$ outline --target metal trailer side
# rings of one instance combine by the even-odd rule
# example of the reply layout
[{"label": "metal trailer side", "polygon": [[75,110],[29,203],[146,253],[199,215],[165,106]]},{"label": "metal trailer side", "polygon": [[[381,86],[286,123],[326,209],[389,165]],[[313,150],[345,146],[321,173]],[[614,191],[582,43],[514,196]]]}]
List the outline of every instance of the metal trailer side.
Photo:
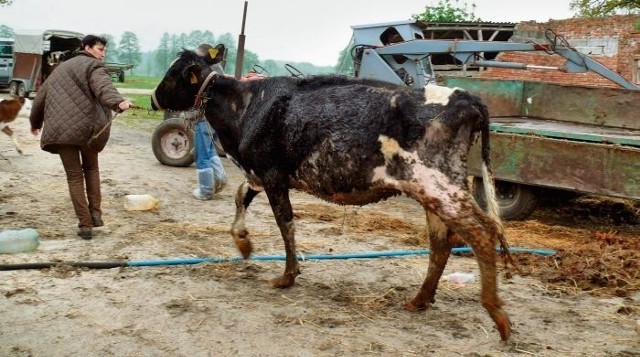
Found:
[{"label": "metal trailer side", "polygon": [[[548,188],[640,200],[640,118],[640,92],[614,88],[567,86],[537,82],[455,77],[447,77],[443,79],[447,86],[463,88],[481,97],[488,105],[491,117],[491,158],[496,179],[503,183],[502,194],[509,196],[540,194],[538,188]],[[477,146],[472,149],[469,159],[471,175],[480,176],[480,152]],[[531,212],[522,212],[517,218],[522,218]]]}]

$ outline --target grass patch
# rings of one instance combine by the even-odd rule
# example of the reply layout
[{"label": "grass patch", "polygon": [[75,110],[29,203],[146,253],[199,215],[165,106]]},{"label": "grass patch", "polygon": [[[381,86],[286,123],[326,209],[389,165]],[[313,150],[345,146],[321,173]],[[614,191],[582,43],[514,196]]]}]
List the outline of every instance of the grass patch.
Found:
[{"label": "grass patch", "polygon": [[128,88],[149,89],[154,89],[162,79],[161,77],[132,76],[125,76],[125,83],[114,82],[115,88]]}]

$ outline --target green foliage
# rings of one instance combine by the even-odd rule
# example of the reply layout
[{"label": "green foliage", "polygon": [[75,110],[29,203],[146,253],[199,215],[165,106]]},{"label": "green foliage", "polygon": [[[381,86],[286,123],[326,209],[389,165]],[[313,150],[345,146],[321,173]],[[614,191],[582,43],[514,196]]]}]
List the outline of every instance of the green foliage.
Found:
[{"label": "green foliage", "polygon": [[577,12],[577,17],[598,17],[619,14],[640,14],[640,0],[572,0],[570,4],[571,9]]},{"label": "green foliage", "polygon": [[118,52],[118,59],[121,63],[137,65],[141,62],[141,54],[139,42],[136,34],[132,32],[127,31],[122,34],[117,50]]},{"label": "green foliage", "polygon": [[7,6],[12,4],[13,0],[0,0],[0,6]]},{"label": "green foliage", "polygon": [[459,5],[459,0],[455,0],[455,6],[451,0],[439,0],[437,5],[433,6],[426,6],[423,13],[412,15],[412,18],[419,21],[428,22],[446,23],[447,22],[472,22],[481,21],[481,19],[476,17],[474,13],[476,5],[472,2],[470,10],[466,0],[462,6]]}]

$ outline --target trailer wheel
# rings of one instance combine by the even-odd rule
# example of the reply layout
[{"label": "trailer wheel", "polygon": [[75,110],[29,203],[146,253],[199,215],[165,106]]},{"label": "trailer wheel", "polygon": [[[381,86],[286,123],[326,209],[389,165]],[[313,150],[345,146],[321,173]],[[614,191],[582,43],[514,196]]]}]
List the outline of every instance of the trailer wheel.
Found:
[{"label": "trailer wheel", "polygon": [[124,71],[119,71],[118,74],[118,82],[120,83],[124,83],[125,81],[125,75]]},{"label": "trailer wheel", "polygon": [[[530,186],[503,181],[496,181],[496,195],[501,217],[504,220],[523,220],[529,217],[535,210],[538,204],[539,199],[534,188]],[[481,178],[476,178],[474,182],[473,196],[481,207],[486,210],[486,202]]]},{"label": "trailer wheel", "polygon": [[25,83],[19,83],[18,85],[17,92],[18,96],[25,98],[27,97],[28,93],[24,84]]},{"label": "trailer wheel", "polygon": [[9,87],[9,92],[11,96],[15,96],[18,95],[18,82],[14,81],[11,81]]},{"label": "trailer wheel", "polygon": [[191,165],[194,161],[194,144],[192,131],[186,129],[182,118],[174,117],[162,121],[156,128],[152,136],[152,147],[154,155],[159,162],[165,165],[179,167],[186,167]]}]

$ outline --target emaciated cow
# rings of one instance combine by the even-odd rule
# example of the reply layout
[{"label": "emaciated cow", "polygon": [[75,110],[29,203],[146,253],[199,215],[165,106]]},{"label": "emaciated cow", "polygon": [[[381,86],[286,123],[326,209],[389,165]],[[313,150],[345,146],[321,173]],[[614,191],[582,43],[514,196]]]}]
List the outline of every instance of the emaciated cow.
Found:
[{"label": "emaciated cow", "polygon": [[[194,107],[200,108],[217,133],[228,156],[245,172],[247,181],[239,186],[235,200],[236,213],[231,232],[243,257],[248,259],[252,249],[245,223],[245,213],[253,198],[261,191],[265,191],[284,241],[286,253],[285,274],[269,281],[274,287],[285,288],[293,285],[300,271],[295,246],[293,212],[289,196],[289,189],[297,189],[340,205],[364,205],[404,193],[419,202],[426,212],[431,251],[428,273],[419,293],[404,306],[412,310],[426,309],[433,303],[438,283],[447,262],[456,234],[471,246],[479,264],[482,285],[481,300],[504,340],[510,336],[510,322],[497,295],[496,246],[499,242],[504,253],[508,252],[497,210],[489,161],[489,125],[487,108],[478,98],[462,90],[433,86],[418,90],[377,81],[352,79],[342,76],[320,76],[304,78],[276,77],[253,81],[242,81],[212,74],[206,62],[191,51],[183,51],[151,95],[153,109],[187,110]],[[483,212],[475,202],[466,185],[468,151],[479,134],[482,139],[482,154],[486,195],[493,204],[490,215]]]},{"label": "emaciated cow", "polygon": [[0,131],[1,131],[10,137],[18,153],[22,155],[23,153],[18,141],[13,135],[13,130],[9,127],[9,123],[13,122],[17,118],[18,114],[25,102],[25,98],[17,96],[14,96],[10,99],[5,99],[0,102]]}]

